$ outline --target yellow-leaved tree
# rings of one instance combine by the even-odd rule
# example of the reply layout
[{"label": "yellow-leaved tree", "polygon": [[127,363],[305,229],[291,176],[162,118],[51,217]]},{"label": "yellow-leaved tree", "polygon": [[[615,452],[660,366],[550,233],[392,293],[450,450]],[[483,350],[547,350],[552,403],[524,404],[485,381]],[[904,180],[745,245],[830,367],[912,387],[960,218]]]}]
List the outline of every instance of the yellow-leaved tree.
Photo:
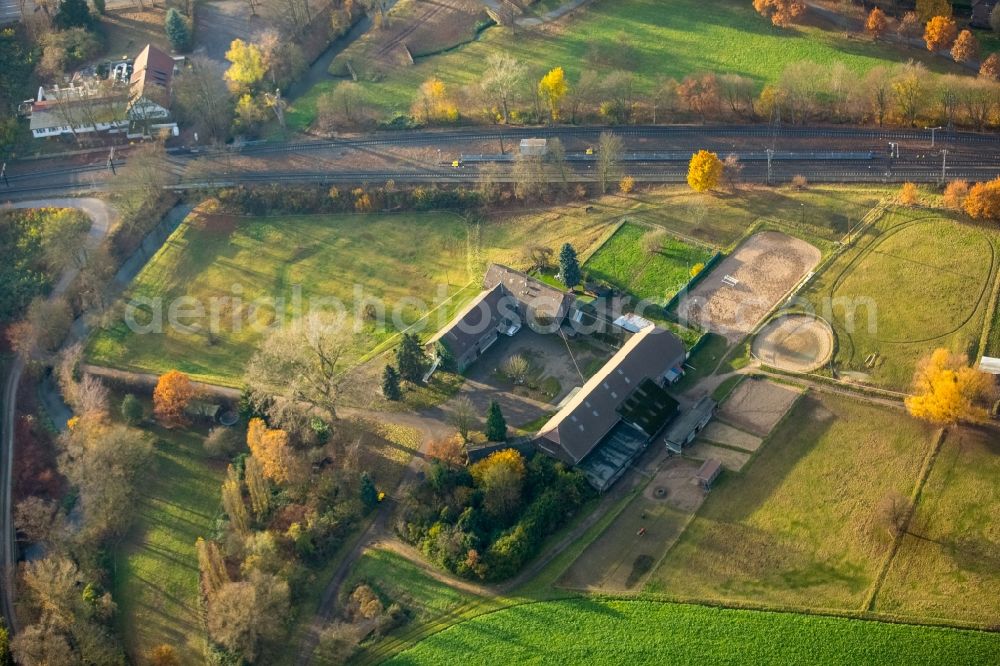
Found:
[{"label": "yellow-leaved tree", "polygon": [[985,418],[986,414],[985,404],[994,391],[989,376],[969,366],[967,357],[953,353],[944,348],[939,348],[920,362],[914,377],[913,390],[915,394],[905,399],[906,406],[911,415],[935,423],[944,425]]},{"label": "yellow-leaved tree", "polygon": [[246,42],[241,39],[235,39],[231,44],[230,49],[226,52],[225,57],[231,64],[224,76],[232,91],[244,91],[252,89],[256,84],[262,80],[267,71],[264,55],[257,45]]},{"label": "yellow-leaved tree", "polygon": [[260,463],[264,476],[279,484],[290,482],[301,478],[301,462],[289,443],[288,434],[284,430],[268,428],[262,419],[254,418],[249,421],[247,435],[247,443],[253,456]]},{"label": "yellow-leaved tree", "polygon": [[477,487],[483,491],[484,507],[488,513],[498,517],[505,518],[512,516],[521,503],[523,486],[526,471],[524,459],[516,449],[503,449],[476,463],[470,468],[470,472]]},{"label": "yellow-leaved tree", "polygon": [[449,99],[444,82],[436,77],[431,77],[422,83],[418,91],[417,96],[411,108],[414,117],[421,122],[442,121],[453,122],[458,119],[458,111],[456,105]]},{"label": "yellow-leaved tree", "polygon": [[717,187],[723,174],[724,165],[716,153],[700,150],[692,156],[687,177],[687,182],[692,189],[698,192],[705,192]]},{"label": "yellow-leaved tree", "polygon": [[561,102],[567,93],[569,88],[566,80],[565,73],[562,67],[557,67],[552,69],[542,77],[538,85],[538,92],[549,108],[551,120],[555,122],[559,120]]}]

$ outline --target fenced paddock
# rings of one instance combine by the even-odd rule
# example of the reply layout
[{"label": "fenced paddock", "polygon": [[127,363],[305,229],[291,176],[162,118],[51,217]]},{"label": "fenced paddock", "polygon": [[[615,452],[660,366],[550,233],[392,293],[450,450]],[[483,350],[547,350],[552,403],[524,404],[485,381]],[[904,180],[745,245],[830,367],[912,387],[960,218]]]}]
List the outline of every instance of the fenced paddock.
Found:
[{"label": "fenced paddock", "polygon": [[834,347],[834,337],[832,329],[829,324],[821,319],[805,314],[788,314],[773,319],[764,326],[754,339],[751,348],[752,355],[765,364],[781,370],[806,373],[814,371],[824,366],[831,358]]},{"label": "fenced paddock", "polygon": [[680,299],[677,312],[682,323],[689,322],[700,328],[722,334],[732,343],[738,341],[753,330],[760,321],[820,262],[821,250],[806,242],[776,231],[764,231],[753,235],[714,268],[712,272]]}]

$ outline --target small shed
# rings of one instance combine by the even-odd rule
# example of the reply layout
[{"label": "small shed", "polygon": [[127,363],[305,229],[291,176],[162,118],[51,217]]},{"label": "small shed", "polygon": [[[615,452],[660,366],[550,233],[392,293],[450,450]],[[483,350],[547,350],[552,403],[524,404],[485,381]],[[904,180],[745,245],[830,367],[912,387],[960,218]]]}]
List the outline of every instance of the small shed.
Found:
[{"label": "small shed", "polygon": [[980,358],[979,369],[983,373],[995,375],[1000,375],[1000,358],[984,356]]},{"label": "small shed", "polygon": [[708,459],[700,467],[695,477],[703,489],[707,491],[711,489],[712,484],[720,474],[722,469],[721,462],[717,459]]},{"label": "small shed", "polygon": [[629,313],[620,316],[614,320],[613,324],[631,333],[636,333],[650,326],[654,326],[653,322],[634,313]]},{"label": "small shed", "polygon": [[519,151],[522,156],[544,157],[547,153],[547,140],[543,138],[525,138],[520,141]]},{"label": "small shed", "polygon": [[681,453],[684,447],[690,444],[701,430],[709,423],[718,404],[710,397],[705,396],[694,405],[680,415],[666,431],[665,440],[666,447],[673,453]]},{"label": "small shed", "polygon": [[197,400],[193,400],[186,406],[185,411],[188,415],[197,418],[202,418],[212,420],[216,420],[221,410],[221,405]]}]

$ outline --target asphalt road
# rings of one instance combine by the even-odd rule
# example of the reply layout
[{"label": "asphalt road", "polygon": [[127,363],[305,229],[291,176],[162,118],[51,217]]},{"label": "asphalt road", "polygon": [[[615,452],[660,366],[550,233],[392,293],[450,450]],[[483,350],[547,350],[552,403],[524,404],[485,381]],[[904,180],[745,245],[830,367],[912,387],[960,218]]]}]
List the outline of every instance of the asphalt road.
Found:
[{"label": "asphalt road", "polygon": [[[1000,176],[1000,134],[936,132],[932,144],[930,131],[861,128],[741,126],[569,127],[491,127],[454,130],[416,130],[288,142],[259,142],[221,150],[181,148],[170,149],[167,166],[177,189],[257,183],[308,183],[417,182],[470,183],[478,180],[483,165],[496,161],[501,166],[501,179],[511,179],[512,154],[521,138],[560,138],[566,146],[572,181],[595,182],[596,157],[586,155],[586,148],[596,146],[601,131],[613,131],[625,142],[624,168],[639,182],[684,182],[690,153],[705,147],[722,155],[736,154],[743,166],[742,178],[747,182],[781,184],[800,174],[812,182],[896,183],[905,181],[936,182],[945,179],[985,180]],[[0,182],[0,200],[16,200],[48,194],[103,191],[114,188],[116,176],[107,171],[107,154],[101,148],[88,156],[76,156],[71,163],[63,158],[8,163],[7,180]],[[117,173],[128,170],[128,148],[118,151]],[[898,146],[898,156],[892,155],[891,143]]]}]

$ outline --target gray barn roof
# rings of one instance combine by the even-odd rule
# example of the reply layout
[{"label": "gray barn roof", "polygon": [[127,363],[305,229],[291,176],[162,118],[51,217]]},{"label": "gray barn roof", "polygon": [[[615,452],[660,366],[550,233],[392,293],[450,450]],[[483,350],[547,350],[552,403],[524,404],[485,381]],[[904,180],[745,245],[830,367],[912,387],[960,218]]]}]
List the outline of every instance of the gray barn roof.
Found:
[{"label": "gray barn roof", "polygon": [[496,331],[499,325],[510,317],[505,315],[517,316],[514,305],[499,285],[492,289],[482,292],[451,321],[429,340],[431,344],[441,341],[446,345],[455,358],[460,358],[473,347],[489,331]]},{"label": "gray barn roof", "polygon": [[665,434],[665,439],[668,446],[674,444],[675,451],[685,444],[693,431],[697,429],[715,410],[717,404],[710,396],[705,396],[694,405],[680,415],[668,428]]},{"label": "gray barn roof", "polygon": [[539,430],[538,445],[553,455],[573,464],[581,462],[621,419],[618,409],[635,388],[645,379],[659,377],[669,369],[682,363],[685,357],[685,349],[681,340],[669,332],[652,325],[629,338],[619,351],[595,374],[569,402]]},{"label": "gray barn roof", "polygon": [[500,284],[519,302],[537,314],[555,319],[561,319],[568,314],[576,298],[572,294],[554,287],[514,269],[498,264],[490,264],[483,281],[486,289],[491,289]]}]

